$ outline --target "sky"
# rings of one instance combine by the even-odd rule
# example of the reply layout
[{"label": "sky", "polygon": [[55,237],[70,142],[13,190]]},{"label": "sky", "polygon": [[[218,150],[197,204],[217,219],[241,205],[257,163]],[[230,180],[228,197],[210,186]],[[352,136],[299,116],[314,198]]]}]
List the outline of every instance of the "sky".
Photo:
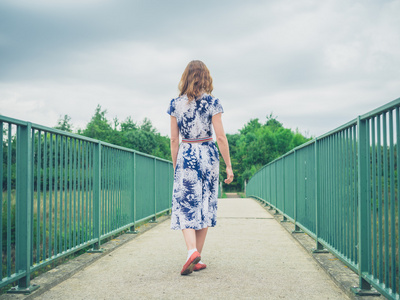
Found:
[{"label": "sky", "polygon": [[230,1],[126,0],[1,0],[0,5],[0,114],[10,117],[51,127],[64,115],[70,115],[74,130],[85,127],[100,104],[110,122],[116,117],[122,122],[128,117],[139,123],[147,116],[162,135],[169,135],[169,116],[166,112],[170,100],[178,95],[178,83],[187,64],[194,59],[202,60],[210,70],[214,85],[213,95],[219,98],[224,108],[223,122],[226,133],[235,134],[250,120],[258,118],[262,124],[272,113],[285,127],[299,131],[308,137],[317,137],[361,115],[400,97],[400,0],[308,0]]}]

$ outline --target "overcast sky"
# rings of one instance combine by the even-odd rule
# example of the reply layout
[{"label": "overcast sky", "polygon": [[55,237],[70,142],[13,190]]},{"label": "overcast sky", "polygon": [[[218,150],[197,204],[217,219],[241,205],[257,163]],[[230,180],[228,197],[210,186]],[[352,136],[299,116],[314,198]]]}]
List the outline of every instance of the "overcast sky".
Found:
[{"label": "overcast sky", "polygon": [[178,94],[177,86],[184,68],[190,60],[200,59],[208,66],[214,81],[214,95],[220,99],[225,111],[223,118],[226,133],[237,133],[250,119],[259,118],[262,123],[271,112],[286,127],[299,130],[308,136],[319,136],[369,111],[400,97],[400,0],[332,0],[210,1],[193,1],[71,0],[0,0],[0,114],[53,127],[61,115],[69,114],[75,130],[84,127],[93,115],[98,104],[108,111],[107,118],[124,120],[129,116],[139,123],[147,116],[162,135],[169,135],[169,116],[165,113],[170,100]]}]

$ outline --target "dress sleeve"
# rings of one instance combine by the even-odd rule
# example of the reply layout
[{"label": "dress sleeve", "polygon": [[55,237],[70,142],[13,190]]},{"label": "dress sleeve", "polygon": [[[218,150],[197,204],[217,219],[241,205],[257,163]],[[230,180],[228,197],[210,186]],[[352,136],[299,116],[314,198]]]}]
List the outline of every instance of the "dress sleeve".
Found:
[{"label": "dress sleeve", "polygon": [[176,117],[175,110],[175,103],[174,99],[172,99],[169,106],[167,110],[167,113],[172,116]]},{"label": "dress sleeve", "polygon": [[211,115],[213,116],[219,113],[223,113],[224,111],[219,99],[217,98],[216,98],[211,107]]}]

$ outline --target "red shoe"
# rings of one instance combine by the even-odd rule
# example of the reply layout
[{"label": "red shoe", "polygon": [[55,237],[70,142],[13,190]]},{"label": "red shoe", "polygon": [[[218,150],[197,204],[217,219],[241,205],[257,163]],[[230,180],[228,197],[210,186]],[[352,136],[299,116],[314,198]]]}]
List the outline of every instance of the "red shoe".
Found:
[{"label": "red shoe", "polygon": [[201,263],[197,263],[194,267],[193,271],[199,271],[206,268],[207,267],[206,264]]},{"label": "red shoe", "polygon": [[193,270],[196,264],[201,260],[200,253],[197,251],[195,251],[188,260],[183,267],[181,271],[181,275],[187,275],[193,272]]}]

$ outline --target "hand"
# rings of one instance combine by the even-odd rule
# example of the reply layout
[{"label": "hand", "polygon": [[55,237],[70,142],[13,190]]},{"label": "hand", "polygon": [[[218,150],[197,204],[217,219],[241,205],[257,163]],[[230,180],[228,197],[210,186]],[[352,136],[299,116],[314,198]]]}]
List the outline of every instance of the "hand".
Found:
[{"label": "hand", "polygon": [[223,181],[227,184],[229,184],[233,181],[234,175],[231,167],[227,167],[226,170],[227,178]]}]

